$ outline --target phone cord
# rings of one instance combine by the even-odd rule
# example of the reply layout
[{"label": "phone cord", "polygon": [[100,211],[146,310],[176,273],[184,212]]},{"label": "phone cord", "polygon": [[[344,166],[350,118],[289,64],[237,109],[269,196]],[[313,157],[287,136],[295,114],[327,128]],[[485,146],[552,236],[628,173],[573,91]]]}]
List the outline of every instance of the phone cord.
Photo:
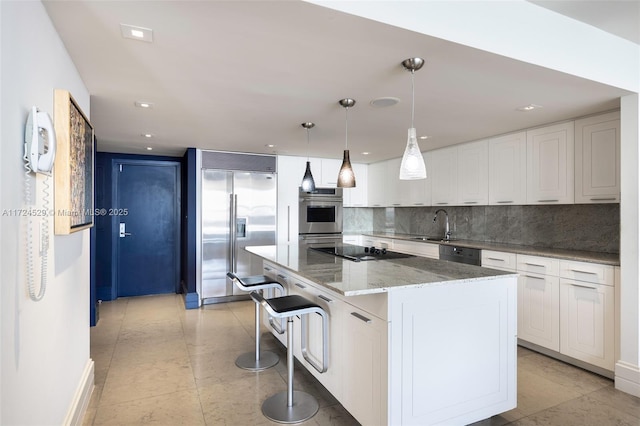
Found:
[{"label": "phone cord", "polygon": [[[34,301],[40,301],[44,296],[46,288],[46,275],[48,247],[48,218],[43,214],[44,225],[42,231],[43,249],[41,267],[41,283],[39,292],[36,295],[35,287],[33,249],[33,216],[27,216],[27,225],[26,260],[27,278],[29,297]],[[29,207],[31,204],[31,172],[29,164],[29,159],[26,152],[24,158],[26,161],[24,165],[25,171],[25,191],[24,189],[25,202]],[[48,178],[45,181],[45,208],[48,210],[49,185]]]}]

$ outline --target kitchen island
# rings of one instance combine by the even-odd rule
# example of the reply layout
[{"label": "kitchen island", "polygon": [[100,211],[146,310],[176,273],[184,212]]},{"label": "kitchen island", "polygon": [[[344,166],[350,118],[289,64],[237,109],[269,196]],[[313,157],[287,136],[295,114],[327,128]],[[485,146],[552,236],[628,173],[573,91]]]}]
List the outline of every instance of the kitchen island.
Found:
[{"label": "kitchen island", "polygon": [[[516,408],[517,274],[421,257],[356,262],[312,250],[306,245],[283,244],[272,246],[246,247],[247,251],[263,259],[265,272],[284,284],[290,294],[300,294],[321,306],[329,313],[329,370],[323,374],[318,373],[302,358],[299,344],[300,323],[295,324],[294,355],[340,402],[363,425],[464,425]],[[320,323],[312,314],[309,323],[309,353],[318,360],[322,357]],[[286,343],[282,335],[274,334],[281,342]]]}]

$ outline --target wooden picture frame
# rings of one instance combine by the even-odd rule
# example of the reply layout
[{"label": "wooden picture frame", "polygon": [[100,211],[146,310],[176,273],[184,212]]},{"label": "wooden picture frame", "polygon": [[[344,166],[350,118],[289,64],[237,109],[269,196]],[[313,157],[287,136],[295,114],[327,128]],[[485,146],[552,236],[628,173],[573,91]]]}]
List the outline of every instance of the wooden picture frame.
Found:
[{"label": "wooden picture frame", "polygon": [[91,123],[68,91],[61,89],[54,89],[54,123],[57,145],[54,167],[55,185],[55,214],[54,227],[56,235],[64,235],[89,228],[93,226],[94,200],[94,131]]}]

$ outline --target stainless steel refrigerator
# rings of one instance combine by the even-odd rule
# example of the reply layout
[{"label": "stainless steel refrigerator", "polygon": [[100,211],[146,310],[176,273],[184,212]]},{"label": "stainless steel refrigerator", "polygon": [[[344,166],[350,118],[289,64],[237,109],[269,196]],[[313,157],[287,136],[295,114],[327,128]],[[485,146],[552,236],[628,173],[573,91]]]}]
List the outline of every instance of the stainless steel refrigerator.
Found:
[{"label": "stainless steel refrigerator", "polygon": [[262,274],[261,262],[243,249],[245,246],[275,244],[276,234],[276,177],[275,173],[215,170],[202,168],[201,175],[201,296],[203,304],[222,302],[247,298],[246,293],[239,291],[226,276],[229,270],[243,276]]}]

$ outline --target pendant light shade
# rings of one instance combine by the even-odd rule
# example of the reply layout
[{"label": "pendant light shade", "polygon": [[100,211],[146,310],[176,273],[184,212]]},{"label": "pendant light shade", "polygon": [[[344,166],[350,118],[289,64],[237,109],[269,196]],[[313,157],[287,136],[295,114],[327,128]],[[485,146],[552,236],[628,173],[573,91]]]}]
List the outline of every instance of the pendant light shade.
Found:
[{"label": "pendant light shade", "polygon": [[309,158],[309,130],[315,126],[315,124],[311,122],[305,122],[300,125],[307,130],[307,156],[306,169],[301,183],[301,187],[303,191],[308,192],[313,192],[316,188],[314,179],[312,175]]},{"label": "pendant light shade", "polygon": [[415,96],[414,81],[414,73],[422,67],[424,63],[423,58],[409,58],[402,62],[404,68],[411,72],[412,90],[412,105],[411,126],[408,130],[407,144],[402,159],[399,174],[399,179],[404,180],[409,180],[422,179],[426,178],[426,169],[423,157],[418,145],[414,123]]},{"label": "pendant light shade", "polygon": [[343,153],[343,161],[338,174],[337,187],[348,188],[355,187],[356,185],[355,175],[351,166],[348,145],[348,109],[354,106],[356,102],[354,99],[346,98],[339,101],[340,105],[345,108],[345,149]]}]

